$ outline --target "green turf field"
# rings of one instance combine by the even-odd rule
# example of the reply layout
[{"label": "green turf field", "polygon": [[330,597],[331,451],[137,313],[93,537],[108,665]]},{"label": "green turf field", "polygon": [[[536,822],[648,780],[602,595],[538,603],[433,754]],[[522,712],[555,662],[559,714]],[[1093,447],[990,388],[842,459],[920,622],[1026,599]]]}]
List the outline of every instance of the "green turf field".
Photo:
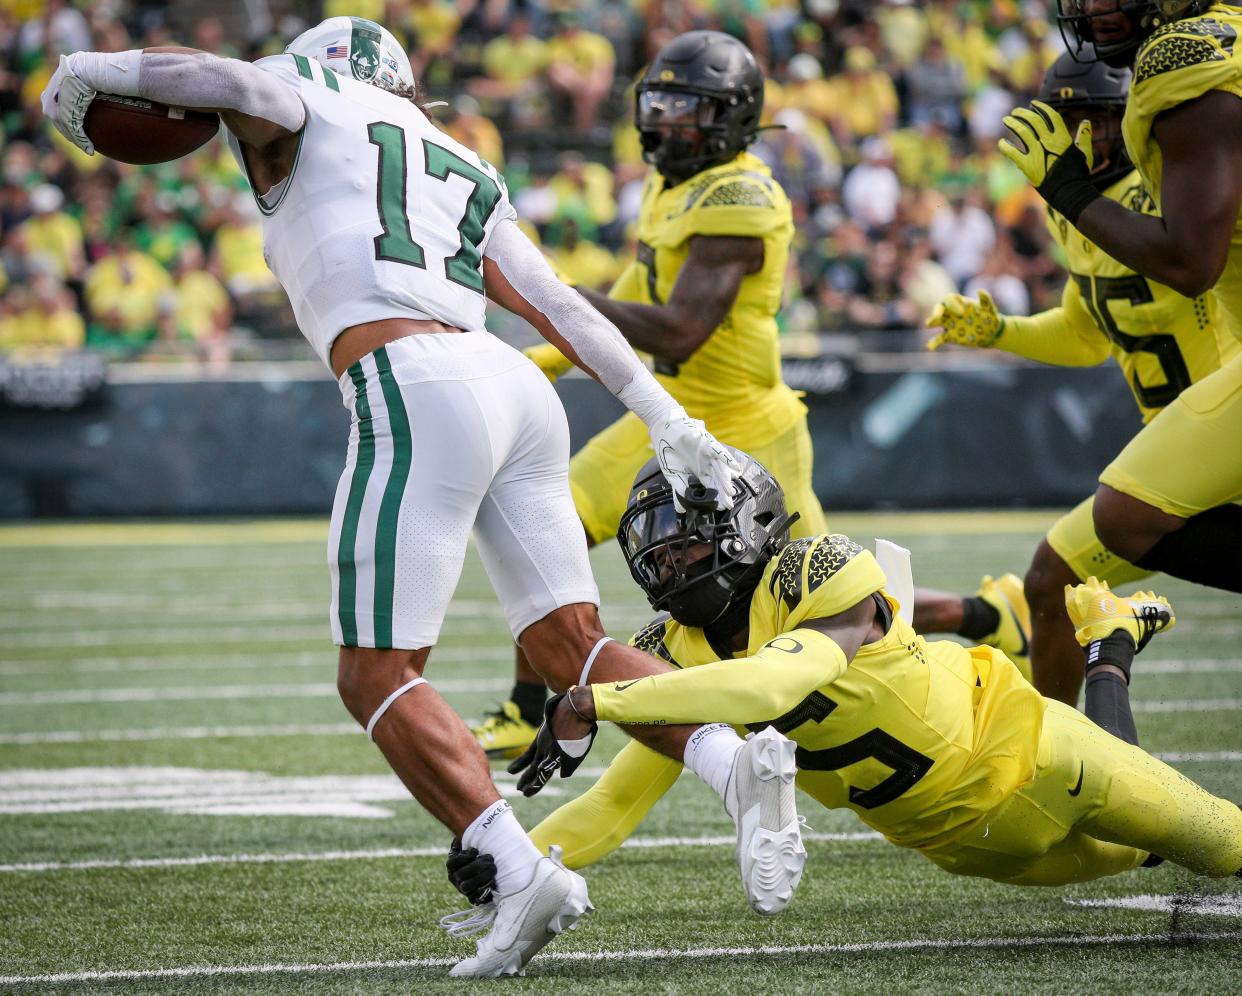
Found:
[{"label": "green turf field", "polygon": [[[326,617],[325,523],[239,523],[0,527],[0,894],[0,992],[423,992],[472,988],[446,977],[447,966],[471,949],[437,930],[438,917],[460,907],[442,872],[447,834],[412,803],[338,701]],[[730,823],[711,793],[687,775],[640,829],[633,845],[587,872],[597,912],[532,963],[526,979],[476,985],[526,992],[1232,992],[1242,969],[1242,882],[1198,880],[1170,866],[1064,889],[1026,890],[947,875],[920,857],[877,840],[848,812],[824,812],[804,797],[810,859],[801,890],[786,914],[765,920],[748,911],[733,867]],[[1242,598],[1157,579],[1178,610],[1179,624],[1138,659],[1133,694],[1142,742],[1218,794],[1242,801]],[[973,591],[982,572],[1023,571],[1049,515],[835,516],[833,526],[863,540],[885,535],[912,548],[918,583]],[[504,624],[482,571],[472,558],[427,675],[465,717],[477,717],[509,687],[511,653]],[[613,548],[594,557],[611,632],[622,637],[649,615]],[[579,776],[515,807],[527,826],[590,782]],[[623,740],[608,729],[588,764],[598,771]]]}]

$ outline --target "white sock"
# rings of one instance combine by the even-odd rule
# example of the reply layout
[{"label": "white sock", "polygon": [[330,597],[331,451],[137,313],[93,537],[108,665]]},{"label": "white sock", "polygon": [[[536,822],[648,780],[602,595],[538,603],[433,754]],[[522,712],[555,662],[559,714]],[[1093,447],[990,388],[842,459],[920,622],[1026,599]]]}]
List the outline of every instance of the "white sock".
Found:
[{"label": "white sock", "polygon": [[684,764],[718,794],[728,809],[726,789],[737,753],[745,743],[728,724],[712,724],[700,727],[691,736],[685,748]]},{"label": "white sock", "polygon": [[521,826],[509,804],[503,799],[486,808],[462,833],[463,847],[492,855],[497,867],[496,892],[500,897],[519,891],[529,883],[534,871],[534,866],[541,856]]}]

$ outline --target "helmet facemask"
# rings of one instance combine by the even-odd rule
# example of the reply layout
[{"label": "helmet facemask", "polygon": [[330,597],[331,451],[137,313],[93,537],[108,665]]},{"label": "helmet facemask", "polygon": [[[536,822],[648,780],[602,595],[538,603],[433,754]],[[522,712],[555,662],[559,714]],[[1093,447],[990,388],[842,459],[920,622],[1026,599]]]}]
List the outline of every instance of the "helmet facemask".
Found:
[{"label": "helmet facemask", "polygon": [[1076,134],[1081,120],[1090,120],[1092,125],[1093,168],[1090,179],[1093,185],[1102,193],[1134,168],[1125,146],[1122,130],[1124,107],[1096,104],[1079,104],[1059,105],[1053,102],[1053,107],[1061,113],[1071,134]]},{"label": "helmet facemask", "polygon": [[1076,61],[1086,62],[1098,60],[1119,68],[1132,66],[1138,47],[1161,26],[1177,19],[1197,13],[1210,5],[1202,0],[1114,0],[1112,5],[1096,0],[1058,0],[1058,23],[1068,51]]},{"label": "helmet facemask", "polygon": [[764,78],[751,52],[740,41],[722,32],[700,30],[682,33],[663,47],[644,71],[635,88],[635,123],[640,133],[645,161],[655,166],[665,178],[679,184],[704,169],[730,162],[754,140],[758,131],[764,96]]},{"label": "helmet facemask", "polygon": [[719,96],[694,91],[651,86],[639,88],[636,95],[636,126],[639,130],[644,161],[654,166],[666,178],[679,183],[708,167],[729,161],[738,150],[730,139],[729,126],[721,121],[722,102]]},{"label": "helmet facemask", "polygon": [[730,635],[747,624],[750,597],[768,562],[788,541],[789,527],[798,516],[786,513],[778,484],[756,461],[735,451],[749,462],[735,489],[733,510],[717,509],[712,493],[696,485],[682,498],[687,511],[677,513],[671,487],[657,468],[642,470],[618,531],[618,539],[632,574],[655,610],[668,611],[677,622]]},{"label": "helmet facemask", "polygon": [[1092,125],[1093,166],[1090,180],[1101,194],[1133,170],[1133,165],[1125,147],[1122,126],[1131,79],[1130,69],[1111,66],[1095,58],[1091,46],[1083,48],[1081,61],[1068,52],[1059,56],[1046,72],[1039,90],[1039,99],[1063,115],[1070,134],[1076,134],[1082,121],[1089,120]]}]

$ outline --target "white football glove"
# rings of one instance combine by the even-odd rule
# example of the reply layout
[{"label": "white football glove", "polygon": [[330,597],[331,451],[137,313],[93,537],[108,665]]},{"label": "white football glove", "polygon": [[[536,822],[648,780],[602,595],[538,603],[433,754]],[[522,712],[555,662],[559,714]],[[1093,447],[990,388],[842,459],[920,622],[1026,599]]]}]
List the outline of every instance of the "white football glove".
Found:
[{"label": "white football glove", "polygon": [[702,421],[688,417],[682,409],[659,425],[651,428],[652,443],[662,471],[673,487],[675,506],[678,512],[685,512],[682,497],[690,487],[692,477],[702,485],[715,491],[717,503],[722,509],[732,509],[734,481],[743,469],[733,455],[707,431]]},{"label": "white football glove", "polygon": [[97,92],[72,73],[67,56],[61,55],[58,67],[45,88],[41,96],[43,112],[66,138],[89,155],[94,155],[95,151],[93,144],[84,131],[84,119],[88,108]]}]

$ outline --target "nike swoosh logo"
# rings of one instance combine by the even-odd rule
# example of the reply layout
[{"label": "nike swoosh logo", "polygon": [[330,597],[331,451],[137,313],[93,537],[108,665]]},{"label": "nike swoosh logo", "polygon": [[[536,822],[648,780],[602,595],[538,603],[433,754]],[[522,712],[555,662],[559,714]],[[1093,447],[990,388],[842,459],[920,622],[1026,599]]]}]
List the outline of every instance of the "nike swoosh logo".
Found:
[{"label": "nike swoosh logo", "polygon": [[626,690],[642,679],[636,679],[624,684],[619,683],[614,685],[614,691],[621,692]]},{"label": "nike swoosh logo", "polygon": [[1077,783],[1074,788],[1068,790],[1068,794],[1072,797],[1077,797],[1080,793],[1082,788],[1084,775],[1085,766],[1084,762],[1080,762],[1080,772]]}]

